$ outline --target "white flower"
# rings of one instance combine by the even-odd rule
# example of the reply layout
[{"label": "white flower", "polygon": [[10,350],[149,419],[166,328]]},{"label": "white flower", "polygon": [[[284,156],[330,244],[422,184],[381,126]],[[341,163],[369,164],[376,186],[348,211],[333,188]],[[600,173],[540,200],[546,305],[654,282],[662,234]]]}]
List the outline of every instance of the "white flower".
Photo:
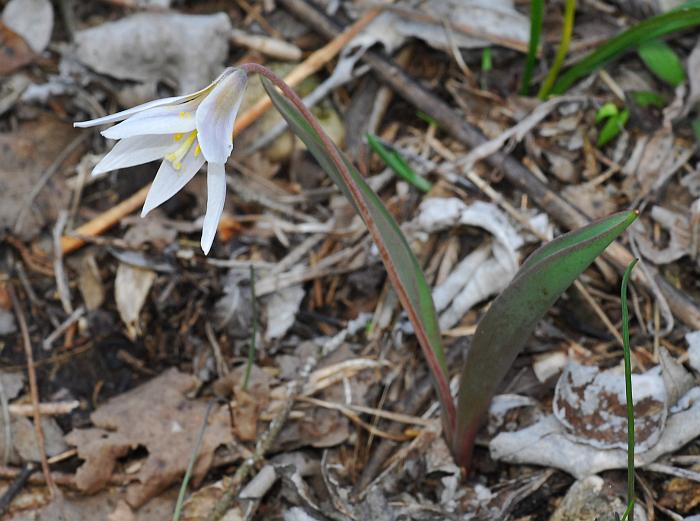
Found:
[{"label": "white flower", "polygon": [[107,138],[120,140],[112,149],[94,168],[93,175],[157,160],[163,159],[146,199],[142,212],[142,217],[177,193],[202,167],[207,161],[207,207],[202,229],[201,246],[206,255],[210,250],[224,206],[226,190],[225,164],[233,148],[232,136],[235,119],[242,100],[247,80],[247,74],[240,69],[228,68],[211,84],[196,93],[152,101],[115,114],[88,121],[73,123],[77,127],[88,127],[122,121],[100,133]]}]

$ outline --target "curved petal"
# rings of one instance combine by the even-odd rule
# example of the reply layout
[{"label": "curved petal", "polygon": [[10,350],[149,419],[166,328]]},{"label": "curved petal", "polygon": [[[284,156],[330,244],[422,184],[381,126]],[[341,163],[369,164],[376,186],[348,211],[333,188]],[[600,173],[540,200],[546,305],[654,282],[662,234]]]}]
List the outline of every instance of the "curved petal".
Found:
[{"label": "curved petal", "polygon": [[96,175],[117,169],[129,167],[159,159],[163,157],[178,146],[171,135],[154,135],[129,138],[119,141],[110,151],[93,169],[92,175]]},{"label": "curved petal", "polygon": [[204,156],[208,162],[224,164],[228,158],[233,148],[232,136],[235,119],[242,101],[247,80],[247,76],[245,72],[239,69],[227,69],[228,74],[224,73],[215,86],[202,102],[196,112],[196,122],[199,142]]},{"label": "curved petal", "polygon": [[104,137],[111,139],[121,139],[139,135],[184,133],[193,131],[196,127],[194,113],[204,98],[200,96],[184,103],[159,107],[148,109],[132,116],[120,123],[101,132]]},{"label": "curved petal", "polygon": [[126,110],[99,118],[91,120],[73,123],[74,127],[84,128],[117,122],[125,119],[135,114],[152,108],[164,106],[172,104],[177,104],[190,99],[194,95],[190,94],[181,96],[169,97],[151,101]]},{"label": "curved petal", "polygon": [[224,164],[220,163],[208,163],[207,170],[207,208],[203,223],[203,227],[201,241],[201,247],[205,254],[208,254],[213,242],[224,207],[226,192],[226,181]]},{"label": "curved petal", "polygon": [[152,210],[169,199],[184,187],[200,169],[204,163],[204,159],[202,154],[195,155],[192,150],[183,158],[180,169],[176,170],[170,161],[164,160],[159,169],[147,196],[141,215],[142,217],[148,214]]}]

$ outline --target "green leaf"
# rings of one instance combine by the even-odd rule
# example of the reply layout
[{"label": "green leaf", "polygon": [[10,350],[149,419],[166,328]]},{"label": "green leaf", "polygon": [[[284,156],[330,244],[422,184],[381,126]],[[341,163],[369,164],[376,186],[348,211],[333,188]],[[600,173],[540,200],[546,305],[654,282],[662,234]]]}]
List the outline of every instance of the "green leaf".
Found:
[{"label": "green leaf", "polygon": [[619,113],[617,106],[613,103],[607,102],[599,108],[596,113],[595,124],[599,123],[605,119],[615,116]]},{"label": "green leaf", "polygon": [[700,25],[700,3],[694,2],[686,6],[649,18],[622,32],[597,48],[562,74],[552,89],[551,94],[562,94],[577,80],[591,73],[622,54],[637,47],[641,44],[668,34],[680,31]]},{"label": "green leaf", "polygon": [[491,72],[493,68],[491,48],[489,47],[485,47],[482,52],[481,68],[482,72],[486,73]]},{"label": "green leaf", "polygon": [[645,64],[658,78],[672,86],[675,87],[681,84],[685,81],[686,77],[684,69],[680,59],[676,53],[666,42],[659,40],[651,40],[641,44],[638,49],[638,53],[640,57]]},{"label": "green leaf", "polygon": [[537,51],[538,51],[544,13],[544,0],[531,0],[530,11],[530,33],[527,58],[521,85],[520,94],[527,97],[530,93],[531,83],[537,59]]},{"label": "green leaf", "polygon": [[401,155],[397,151],[386,148],[375,135],[368,133],[366,136],[370,146],[393,171],[405,180],[412,184],[417,188],[427,193],[432,188],[432,184],[426,179],[413,171]]},{"label": "green leaf", "polygon": [[455,410],[449,387],[449,376],[430,287],[427,283],[417,260],[395,220],[345,155],[333,145],[333,150],[329,150],[321,137],[297,107],[279,93],[267,78],[261,77],[263,86],[277,109],[287,122],[290,128],[306,145],[309,151],[352,204],[365,223],[378,248],[388,274],[402,305],[411,321],[434,380],[443,409],[446,432],[454,428]]},{"label": "green leaf", "polygon": [[494,301],[479,323],[467,355],[460,383],[456,436],[454,440],[457,463],[463,466],[469,466],[474,441],[488,408],[491,398],[540,319],[559,297],[611,242],[625,230],[637,217],[637,212],[629,211],[619,213],[557,238],[534,252],[523,265],[510,284]]},{"label": "green leaf", "polygon": [[604,146],[618,135],[620,134],[629,117],[629,109],[625,109],[617,115],[611,117],[607,120],[598,137],[597,144],[599,148]]},{"label": "green leaf", "polygon": [[653,107],[658,108],[662,108],[666,106],[667,102],[666,98],[661,94],[651,91],[631,91],[629,94],[634,103],[643,108]]}]

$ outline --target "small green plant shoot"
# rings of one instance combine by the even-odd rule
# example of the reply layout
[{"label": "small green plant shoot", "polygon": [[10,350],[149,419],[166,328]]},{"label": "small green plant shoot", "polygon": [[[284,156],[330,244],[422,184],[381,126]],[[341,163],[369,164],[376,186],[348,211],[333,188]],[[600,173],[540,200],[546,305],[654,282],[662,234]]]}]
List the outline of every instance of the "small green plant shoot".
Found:
[{"label": "small green plant shoot", "polygon": [[634,508],[635,498],[634,450],[635,446],[635,435],[634,412],[631,377],[631,358],[629,336],[629,316],[627,300],[627,289],[632,271],[639,259],[634,259],[628,266],[624,274],[621,286],[622,335],[623,337],[624,361],[626,400],[626,406],[628,422],[628,445],[627,449],[628,455],[628,505],[622,517],[621,521],[626,521]]}]

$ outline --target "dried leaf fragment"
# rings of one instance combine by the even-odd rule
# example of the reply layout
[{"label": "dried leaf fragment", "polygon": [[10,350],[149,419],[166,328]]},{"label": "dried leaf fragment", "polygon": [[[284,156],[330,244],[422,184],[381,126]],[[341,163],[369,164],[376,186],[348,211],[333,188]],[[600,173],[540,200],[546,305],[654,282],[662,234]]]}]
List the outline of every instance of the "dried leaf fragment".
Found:
[{"label": "dried leaf fragment", "polygon": [[[554,414],[566,428],[571,437],[577,441],[601,448],[627,448],[627,418],[624,374],[614,369],[601,371],[596,367],[584,366],[572,361],[566,368],[556,386],[553,406]],[[658,441],[663,430],[667,414],[667,395],[662,376],[658,370],[652,370],[646,373],[632,376],[633,397],[635,410],[635,439],[636,451],[640,453],[646,451]]]},{"label": "dried leaf fragment", "polygon": [[[76,473],[76,484],[82,490],[89,493],[94,492],[105,486],[119,459],[138,447],[144,447],[148,452],[148,457],[134,476],[136,481],[129,485],[127,491],[127,502],[133,507],[138,507],[181,478],[185,471],[198,434],[202,426],[207,406],[204,401],[190,400],[185,396],[196,389],[200,383],[195,377],[171,369],[143,385],[112,399],[97,409],[91,416],[95,428],[74,430],[65,438],[68,443],[77,447],[79,458],[86,460]],[[228,411],[223,406],[212,410],[194,470],[195,485],[205,475],[212,461],[214,451],[218,446],[231,441]]]},{"label": "dried leaf fragment", "polygon": [[152,285],[156,277],[156,273],[154,271],[133,266],[122,262],[118,267],[115,279],[115,297],[118,310],[121,317],[127,329],[127,334],[132,341],[136,339],[141,333],[141,329],[139,323],[139,315]]}]

